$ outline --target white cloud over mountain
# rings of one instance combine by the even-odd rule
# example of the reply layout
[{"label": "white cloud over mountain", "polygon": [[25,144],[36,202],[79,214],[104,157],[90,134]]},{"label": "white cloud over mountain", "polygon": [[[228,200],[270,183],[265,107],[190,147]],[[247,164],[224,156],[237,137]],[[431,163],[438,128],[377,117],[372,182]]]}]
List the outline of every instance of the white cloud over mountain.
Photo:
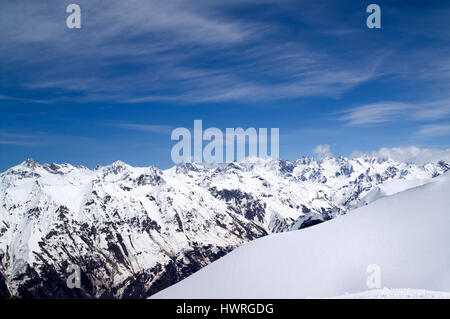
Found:
[{"label": "white cloud over mountain", "polygon": [[353,152],[352,156],[355,157],[365,156],[377,157],[385,159],[389,158],[401,162],[406,162],[418,164],[420,165],[429,162],[435,162],[441,160],[450,161],[450,149],[445,150],[428,148],[422,148],[415,146],[408,146],[404,147],[397,147],[391,148],[383,147],[376,151],[370,152]]}]

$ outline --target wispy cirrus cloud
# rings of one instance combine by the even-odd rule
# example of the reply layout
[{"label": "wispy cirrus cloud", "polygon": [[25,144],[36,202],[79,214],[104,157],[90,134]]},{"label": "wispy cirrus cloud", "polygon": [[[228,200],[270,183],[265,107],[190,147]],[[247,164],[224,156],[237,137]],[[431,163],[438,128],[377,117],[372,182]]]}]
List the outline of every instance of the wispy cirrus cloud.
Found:
[{"label": "wispy cirrus cloud", "polygon": [[446,136],[450,136],[450,123],[446,123],[444,124],[433,124],[421,126],[419,130],[417,131],[416,135],[422,137],[429,137]]},{"label": "wispy cirrus cloud", "polygon": [[35,103],[50,104],[51,102],[50,100],[44,99],[35,99],[23,98],[19,97],[11,96],[0,94],[0,100],[10,100],[15,101],[30,102]]},{"label": "wispy cirrus cloud", "polygon": [[38,139],[37,140],[36,136],[24,134],[11,133],[5,132],[0,132],[0,145],[22,146],[36,146],[41,144],[43,142]]},{"label": "wispy cirrus cloud", "polygon": [[450,116],[450,100],[444,100],[424,103],[381,102],[363,105],[345,110],[339,120],[346,122],[349,125],[356,126],[375,125],[402,120],[413,120],[420,121],[444,119]]},{"label": "wispy cirrus cloud", "polygon": [[450,100],[445,100],[441,101],[437,101],[429,103],[420,104],[416,105],[411,115],[413,119],[420,120],[425,120],[444,119],[450,117]]},{"label": "wispy cirrus cloud", "polygon": [[383,102],[379,103],[368,104],[356,107],[343,112],[345,114],[338,119],[346,122],[350,125],[356,126],[357,125],[375,125],[379,124],[393,121],[406,111],[411,108],[411,105],[409,104],[394,102]]},{"label": "wispy cirrus cloud", "polygon": [[127,123],[109,123],[108,126],[111,126],[117,128],[123,129],[140,131],[147,132],[163,134],[169,134],[173,128],[172,126],[162,125],[145,124]]},{"label": "wispy cirrus cloud", "polygon": [[[82,10],[82,30],[70,30],[65,27],[65,3],[53,0],[42,3],[20,0],[3,4],[0,12],[2,45],[0,51],[1,69],[8,74],[20,73],[20,81],[16,84],[23,99],[37,92],[45,92],[45,102],[51,103],[68,102],[83,102],[147,103],[151,102],[198,103],[262,101],[320,96],[337,97],[362,84],[382,78],[421,82],[434,87],[441,87],[450,82],[448,46],[443,45],[439,51],[427,45],[415,50],[402,50],[400,44],[364,49],[368,40],[359,6],[344,4],[345,9],[335,10],[331,3],[303,2],[296,4],[302,8],[292,16],[294,1],[250,0],[238,1],[198,0],[186,2],[175,0],[141,0],[97,2],[78,0]],[[442,22],[436,21],[436,10],[420,17],[424,24],[442,26]],[[331,49],[310,39],[314,35],[327,43],[339,40],[339,45]],[[284,22],[283,17],[295,19],[303,28],[293,28]],[[282,18],[270,19],[258,10],[260,6]],[[251,12],[256,9],[256,13],[235,15],[237,11]],[[353,47],[353,41],[360,43],[358,50]],[[350,42],[341,41],[342,36],[350,38]],[[40,99],[28,99],[31,103]]]},{"label": "wispy cirrus cloud", "polygon": [[[197,103],[272,100],[310,96],[337,96],[354,87],[376,78],[383,73],[380,68],[385,55],[381,52],[375,52],[357,60],[351,60],[336,53],[332,54],[315,47],[301,38],[279,41],[277,37],[285,27],[280,21],[260,21],[251,15],[235,16],[234,11],[264,4],[278,12],[290,12],[291,1],[270,1],[256,2],[252,0],[223,2],[219,1],[196,1],[184,2],[173,0],[157,1],[134,0],[93,3],[87,0],[78,1],[82,9],[82,30],[70,30],[65,27],[65,7],[63,3],[52,0],[45,5],[21,1],[5,4],[0,13],[0,19],[5,26],[0,31],[3,45],[0,49],[0,58],[12,65],[24,66],[20,87],[26,92],[45,91],[52,103],[71,101],[81,102],[104,101],[127,103],[140,103],[160,101],[182,103]],[[309,3],[304,5],[305,12],[323,12],[324,8],[317,8]],[[306,13],[298,17],[309,24],[315,24]],[[95,11],[95,17],[89,14]]]},{"label": "wispy cirrus cloud", "polygon": [[14,132],[4,131],[0,131],[0,145],[31,147],[51,146],[58,145],[63,145],[79,143],[85,143],[95,141],[91,138],[69,135],[57,134],[52,134],[44,132],[28,133]]}]

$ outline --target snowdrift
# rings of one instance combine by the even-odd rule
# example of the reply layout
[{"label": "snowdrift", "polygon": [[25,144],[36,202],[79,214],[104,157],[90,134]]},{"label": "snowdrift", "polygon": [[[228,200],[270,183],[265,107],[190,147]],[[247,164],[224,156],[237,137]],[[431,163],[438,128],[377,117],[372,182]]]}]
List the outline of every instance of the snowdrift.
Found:
[{"label": "snowdrift", "polygon": [[[447,173],[427,184],[383,198],[328,222],[302,230],[267,236],[244,245],[182,281],[156,294],[154,298],[322,298],[356,294],[369,290],[366,282],[369,275],[367,269],[369,265],[379,265],[382,287],[392,288],[394,292],[417,290],[450,292],[450,174]],[[380,296],[380,294],[368,292],[358,296]],[[414,296],[427,295],[436,296],[440,293],[421,293]],[[389,296],[402,296],[395,292]],[[449,296],[445,293],[440,296]]]},{"label": "snowdrift", "polygon": [[366,291],[361,293],[351,294],[347,294],[343,296],[332,298],[335,299],[450,299],[450,293],[446,292],[440,292],[424,290],[416,289],[389,289],[386,288],[382,289],[374,289]]}]

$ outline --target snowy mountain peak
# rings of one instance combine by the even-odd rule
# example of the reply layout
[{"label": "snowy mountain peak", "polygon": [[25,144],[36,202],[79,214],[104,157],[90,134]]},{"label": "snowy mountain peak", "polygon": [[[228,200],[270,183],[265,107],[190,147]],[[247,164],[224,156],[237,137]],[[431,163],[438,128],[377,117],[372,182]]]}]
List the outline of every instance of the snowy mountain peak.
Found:
[{"label": "snowy mountain peak", "polygon": [[29,158],[27,159],[20,164],[20,166],[21,166],[29,168],[34,168],[38,166],[39,166],[39,162],[38,161],[31,158]]},{"label": "snowy mountain peak", "polygon": [[126,167],[130,166],[126,163],[122,161],[118,160],[114,162],[109,165],[109,166],[114,167]]},{"label": "snowy mountain peak", "polygon": [[82,291],[86,296],[101,297],[147,296],[185,277],[242,244],[265,235],[308,227],[347,213],[352,208],[362,206],[405,189],[428,183],[431,179],[449,170],[448,163],[443,162],[420,165],[400,163],[391,160],[334,158],[330,157],[319,160],[304,157],[293,162],[275,159],[252,159],[220,165],[208,165],[187,163],[164,170],[153,167],[134,167],[120,161],[91,170],[85,167],[68,164],[40,164],[30,159],[0,174],[0,286],[3,279],[10,294],[17,296],[44,296],[43,284],[54,286],[62,298],[74,294],[54,280],[66,275],[67,261],[76,262],[86,274],[89,287]]},{"label": "snowy mountain peak", "polygon": [[445,161],[438,161],[437,165],[442,169],[446,171],[449,170],[450,170],[450,163],[448,163]]}]

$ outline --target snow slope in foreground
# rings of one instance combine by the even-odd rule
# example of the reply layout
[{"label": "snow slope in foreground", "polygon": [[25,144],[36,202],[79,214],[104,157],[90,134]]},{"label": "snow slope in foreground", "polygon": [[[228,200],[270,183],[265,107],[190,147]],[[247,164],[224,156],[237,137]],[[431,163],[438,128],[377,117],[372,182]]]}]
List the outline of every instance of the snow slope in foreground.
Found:
[{"label": "snow slope in foreground", "polygon": [[447,173],[428,184],[381,199],[367,206],[357,209],[346,215],[319,225],[302,230],[268,236],[246,244],[180,282],[156,294],[153,298],[303,298],[312,297],[317,298],[341,296],[368,290],[366,282],[368,276],[367,267],[372,264],[378,264],[381,270],[381,287],[406,288],[450,292],[450,174]]},{"label": "snow slope in foreground", "polygon": [[335,299],[450,299],[450,293],[446,292],[439,292],[431,291],[416,289],[389,289],[385,288],[383,289],[374,289],[360,293],[352,294],[347,294],[343,296],[337,297]]}]

